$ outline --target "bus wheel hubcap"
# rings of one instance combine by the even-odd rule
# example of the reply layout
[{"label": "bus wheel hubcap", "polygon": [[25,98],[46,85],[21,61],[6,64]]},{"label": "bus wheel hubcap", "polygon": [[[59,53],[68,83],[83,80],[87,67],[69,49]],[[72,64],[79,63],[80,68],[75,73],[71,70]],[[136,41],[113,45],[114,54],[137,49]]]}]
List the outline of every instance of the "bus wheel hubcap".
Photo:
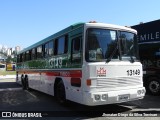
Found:
[{"label": "bus wheel hubcap", "polygon": [[160,84],[156,81],[151,81],[149,87],[150,90],[155,93],[156,92],[158,92],[160,88]]}]

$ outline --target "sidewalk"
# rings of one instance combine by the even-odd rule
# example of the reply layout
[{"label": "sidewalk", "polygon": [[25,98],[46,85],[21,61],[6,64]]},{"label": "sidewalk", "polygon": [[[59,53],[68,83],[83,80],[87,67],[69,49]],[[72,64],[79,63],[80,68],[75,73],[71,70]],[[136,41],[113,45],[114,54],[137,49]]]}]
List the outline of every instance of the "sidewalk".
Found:
[{"label": "sidewalk", "polygon": [[15,79],[16,77],[16,75],[0,75],[0,80],[3,79]]},{"label": "sidewalk", "polygon": [[4,75],[6,76],[0,75],[0,83],[7,82],[16,82],[16,75]]}]

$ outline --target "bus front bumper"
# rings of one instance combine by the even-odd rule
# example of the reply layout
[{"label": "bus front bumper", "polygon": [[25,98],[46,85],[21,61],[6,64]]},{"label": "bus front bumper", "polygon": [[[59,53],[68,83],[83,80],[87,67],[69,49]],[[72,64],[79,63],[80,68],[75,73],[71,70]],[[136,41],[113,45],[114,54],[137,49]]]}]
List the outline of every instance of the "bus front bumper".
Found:
[{"label": "bus front bumper", "polygon": [[84,94],[83,103],[81,103],[89,106],[102,105],[109,104],[120,103],[134,100],[143,99],[143,98],[145,95],[146,91],[144,87],[142,87],[137,89],[121,90],[117,91],[99,92],[86,92],[82,93]]}]

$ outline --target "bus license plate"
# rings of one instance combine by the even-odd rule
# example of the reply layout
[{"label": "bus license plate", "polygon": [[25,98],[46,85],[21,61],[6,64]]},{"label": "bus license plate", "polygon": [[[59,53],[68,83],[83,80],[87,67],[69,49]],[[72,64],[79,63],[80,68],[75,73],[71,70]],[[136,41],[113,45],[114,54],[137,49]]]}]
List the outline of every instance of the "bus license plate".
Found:
[{"label": "bus license plate", "polygon": [[128,101],[129,99],[129,95],[128,94],[126,95],[119,95],[119,101]]}]

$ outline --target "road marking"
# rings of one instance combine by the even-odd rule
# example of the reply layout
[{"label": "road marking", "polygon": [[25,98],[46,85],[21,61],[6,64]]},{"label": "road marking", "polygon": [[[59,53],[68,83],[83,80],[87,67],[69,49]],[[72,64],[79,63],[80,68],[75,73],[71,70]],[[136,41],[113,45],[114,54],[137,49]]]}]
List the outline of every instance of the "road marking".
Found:
[{"label": "road marking", "polygon": [[153,112],[158,111],[160,111],[160,108],[149,108],[145,109],[143,108],[141,109],[137,108],[135,109],[129,110],[134,112],[138,111],[142,111],[144,112],[151,111],[155,111]]},{"label": "road marking", "polygon": [[11,91],[22,90],[21,86],[20,88],[8,88],[0,89],[0,93],[2,91]]},{"label": "road marking", "polygon": [[[77,117],[79,118],[72,119],[75,120],[82,120],[82,117]],[[86,118],[87,118],[87,117],[86,116]]]},{"label": "road marking", "polygon": [[36,96],[30,92],[26,90],[24,91],[28,93],[35,98],[37,98],[37,96]]},{"label": "road marking", "polygon": [[136,108],[136,106],[130,105],[123,105],[119,104],[119,106],[120,106],[131,109],[131,110]]},{"label": "road marking", "polygon": [[124,107],[131,109],[132,110],[127,110],[130,112],[138,112],[136,111],[140,112],[144,112],[153,111],[155,111],[153,112],[158,111],[159,113],[160,109],[160,108],[145,108],[147,109],[143,108],[137,108],[137,106],[136,105],[132,106],[134,105],[118,105]]}]

